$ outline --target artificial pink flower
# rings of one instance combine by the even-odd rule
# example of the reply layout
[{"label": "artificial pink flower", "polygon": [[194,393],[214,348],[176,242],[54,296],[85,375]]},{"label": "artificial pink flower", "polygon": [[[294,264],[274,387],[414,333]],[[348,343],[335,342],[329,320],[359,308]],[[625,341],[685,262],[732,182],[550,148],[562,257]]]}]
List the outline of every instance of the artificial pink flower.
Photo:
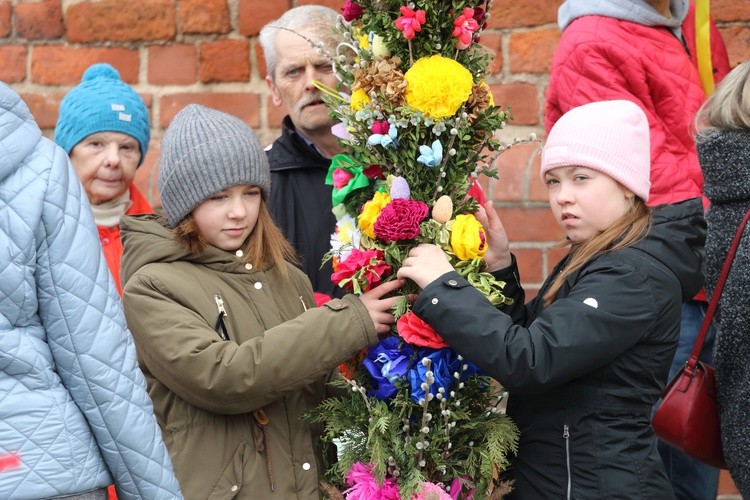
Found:
[{"label": "artificial pink flower", "polygon": [[357,461],[346,474],[346,481],[351,487],[342,493],[346,496],[347,500],[400,500],[399,488],[396,482],[395,478],[386,478],[382,485],[378,485],[373,473],[373,466],[370,464],[366,465]]},{"label": "artificial pink flower", "polygon": [[416,346],[437,349],[444,348],[449,346],[432,327],[411,311],[408,312],[397,319],[397,328],[399,336],[408,343]]},{"label": "artificial pink flower", "polygon": [[439,485],[429,482],[423,482],[419,493],[413,495],[411,500],[453,500],[451,496]]},{"label": "artificial pink flower", "polygon": [[454,29],[452,36],[457,38],[457,49],[462,50],[468,48],[472,41],[473,33],[479,29],[478,23],[474,17],[476,12],[471,8],[464,8],[462,14],[455,19],[454,24]]},{"label": "artificial pink flower", "polygon": [[365,292],[380,283],[383,277],[391,272],[391,268],[383,259],[383,252],[380,250],[370,250],[364,251],[354,248],[346,259],[338,263],[336,272],[331,275],[331,279],[333,283],[338,284],[345,280],[350,280],[345,283],[344,287],[350,290],[354,290],[354,280],[358,281],[361,288]]},{"label": "artificial pink flower", "polygon": [[421,25],[426,22],[426,12],[423,10],[419,10],[415,11],[405,6],[401,6],[400,9],[402,16],[398,18],[394,21],[398,29],[403,32],[404,36],[407,40],[411,40],[415,36],[415,32],[421,31]]},{"label": "artificial pink flower", "polygon": [[362,6],[350,0],[347,0],[345,4],[342,8],[342,14],[344,18],[348,23],[359,18],[363,16],[364,10]]},{"label": "artificial pink flower", "polygon": [[332,174],[333,185],[335,189],[341,189],[346,186],[349,182],[355,175],[350,172],[344,169],[336,168]]},{"label": "artificial pink flower", "polygon": [[407,240],[415,238],[420,232],[420,223],[428,216],[429,208],[425,203],[420,201],[400,198],[390,200],[392,201],[384,206],[373,226],[373,230],[376,236],[385,242]]},{"label": "artificial pink flower", "polygon": [[370,127],[370,131],[374,134],[379,134],[384,135],[388,133],[390,126],[389,122],[385,120],[380,120],[378,121],[374,121]]}]

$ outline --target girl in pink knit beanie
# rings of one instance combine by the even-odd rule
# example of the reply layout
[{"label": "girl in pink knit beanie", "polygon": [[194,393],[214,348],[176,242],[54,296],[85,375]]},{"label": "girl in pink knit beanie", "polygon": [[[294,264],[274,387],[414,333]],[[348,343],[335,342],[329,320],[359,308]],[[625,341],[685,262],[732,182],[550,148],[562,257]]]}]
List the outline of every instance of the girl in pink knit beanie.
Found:
[{"label": "girl in pink knit beanie", "polygon": [[397,276],[415,281],[423,290],[411,308],[456,350],[502,384],[509,393],[507,413],[520,428],[519,452],[503,476],[515,480],[512,498],[675,498],[656,448],[656,438],[650,423],[652,409],[664,387],[679,334],[682,301],[691,298],[702,286],[699,254],[706,235],[700,198],[652,210],[646,206],[650,184],[649,125],[643,111],[636,104],[623,100],[591,103],[569,111],[552,128],[542,155],[541,176],[548,189],[551,212],[562,229],[568,253],[547,278],[536,296],[527,305],[508,237],[491,201],[476,214],[486,231],[488,249],[484,257],[486,271],[505,284],[504,293],[514,301],[512,305],[496,308],[449,264],[442,247],[422,244],[412,249]]}]

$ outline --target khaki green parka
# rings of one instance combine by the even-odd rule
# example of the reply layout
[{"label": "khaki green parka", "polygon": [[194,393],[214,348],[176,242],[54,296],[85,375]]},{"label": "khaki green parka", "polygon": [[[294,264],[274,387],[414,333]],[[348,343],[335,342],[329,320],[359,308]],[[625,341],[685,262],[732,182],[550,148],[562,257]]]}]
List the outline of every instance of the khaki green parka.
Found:
[{"label": "khaki green parka", "polygon": [[[373,322],[361,301],[351,294],[316,309],[309,278],[291,264],[286,281],[276,269],[261,273],[239,256],[211,246],[200,255],[189,254],[172,239],[172,233],[157,215],[125,217],[122,224],[124,251],[122,260],[123,298],[127,321],[136,343],[140,365],[146,377],[151,399],[186,500],[211,499],[318,499],[321,445],[319,431],[300,418],[301,413],[315,407],[326,395],[326,381],[339,363],[378,341]],[[221,310],[228,341],[222,338],[219,318]]]}]

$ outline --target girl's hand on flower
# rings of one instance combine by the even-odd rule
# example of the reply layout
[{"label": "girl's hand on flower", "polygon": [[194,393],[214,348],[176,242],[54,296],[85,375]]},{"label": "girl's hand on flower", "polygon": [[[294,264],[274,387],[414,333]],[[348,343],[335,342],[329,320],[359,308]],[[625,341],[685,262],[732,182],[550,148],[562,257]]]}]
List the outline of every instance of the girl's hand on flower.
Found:
[{"label": "girl's hand on flower", "polygon": [[367,309],[378,334],[384,334],[389,332],[391,325],[396,321],[392,313],[391,315],[391,309],[399,298],[398,296],[382,298],[400,288],[405,283],[403,279],[398,279],[378,285],[366,292],[359,297]]},{"label": "girl's hand on flower", "polygon": [[484,258],[487,273],[503,269],[511,265],[512,261],[507,234],[502,223],[493,206],[491,201],[487,201],[484,206],[480,206],[474,217],[484,226],[488,246]]},{"label": "girl's hand on flower", "polygon": [[432,244],[421,244],[411,249],[407,257],[402,263],[400,268],[397,274],[399,278],[408,278],[415,282],[419,287],[423,289],[444,274],[454,270],[447,258],[444,252],[439,246]]}]

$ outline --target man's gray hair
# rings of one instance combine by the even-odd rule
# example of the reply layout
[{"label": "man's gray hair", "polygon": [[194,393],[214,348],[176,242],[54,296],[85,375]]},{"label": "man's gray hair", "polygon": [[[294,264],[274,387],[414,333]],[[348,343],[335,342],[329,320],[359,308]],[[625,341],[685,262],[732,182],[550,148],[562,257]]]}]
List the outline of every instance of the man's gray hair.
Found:
[{"label": "man's gray hair", "polygon": [[317,5],[304,5],[287,10],[281,17],[265,25],[260,31],[259,40],[263,50],[268,75],[275,81],[275,72],[279,62],[275,43],[277,35],[280,29],[295,31],[313,32],[313,36],[310,37],[314,43],[323,42],[324,48],[334,54],[337,44],[343,40],[340,34],[333,31],[339,15],[334,9]]}]

